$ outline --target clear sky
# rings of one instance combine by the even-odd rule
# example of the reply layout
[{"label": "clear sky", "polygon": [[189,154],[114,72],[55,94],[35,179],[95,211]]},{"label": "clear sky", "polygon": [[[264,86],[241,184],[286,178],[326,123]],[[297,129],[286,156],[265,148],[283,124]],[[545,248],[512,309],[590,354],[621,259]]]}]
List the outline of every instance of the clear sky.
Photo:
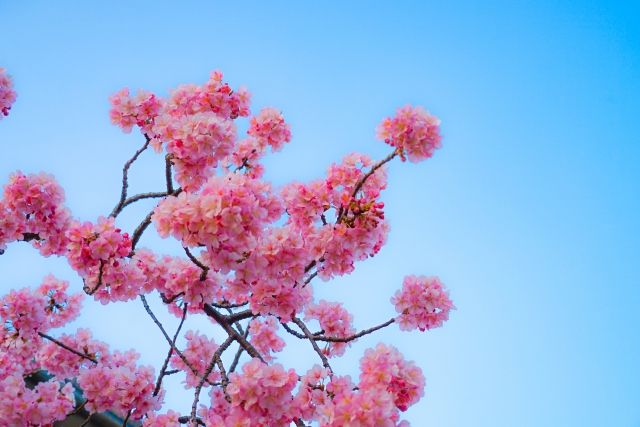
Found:
[{"label": "clear sky", "polygon": [[[439,275],[448,286],[458,308],[444,327],[424,334],[400,332],[396,327],[353,345],[351,356],[335,363],[340,372],[355,374],[361,352],[381,340],[394,344],[423,368],[427,378],[426,397],[405,416],[415,426],[463,427],[472,426],[640,426],[640,139],[637,126],[640,109],[640,5],[633,1],[375,2],[192,2],[57,2],[0,0],[0,64],[12,74],[19,96],[10,116],[0,122],[0,182],[15,170],[52,172],[65,188],[68,206],[77,217],[90,221],[108,213],[116,202],[122,164],[143,141],[138,134],[125,135],[108,123],[108,96],[122,87],[143,88],[163,94],[180,83],[203,83],[212,69],[220,69],[233,86],[244,85],[253,92],[254,112],[265,105],[279,108],[291,124],[294,138],[283,152],[267,157],[267,175],[277,186],[292,180],[306,181],[322,176],[328,165],[355,150],[381,158],[389,149],[373,137],[376,123],[406,103],[423,105],[442,119],[443,147],[431,160],[417,165],[392,163],[385,199],[391,230],[388,244],[377,258],[360,263],[354,275],[329,283],[318,282],[316,296],[345,301],[359,329],[387,319],[394,313],[389,301],[405,274]],[[167,348],[137,301],[105,307],[86,300],[86,314],[71,327],[90,326],[97,337],[120,349],[138,347],[146,363],[160,364]],[[0,290],[37,285],[45,274],[54,272],[80,290],[81,282],[62,260],[40,258],[28,245],[13,245],[0,259]],[[131,172],[132,191],[162,189],[162,159],[147,152]],[[192,400],[175,380],[166,401],[185,412]],[[289,366],[303,366],[314,355],[304,346],[280,360]],[[152,206],[148,204],[123,216],[120,224],[130,230]],[[191,321],[189,328],[211,328],[206,321]],[[159,243],[165,252],[177,251],[176,245]],[[148,236],[142,245],[155,245],[159,240]]]}]

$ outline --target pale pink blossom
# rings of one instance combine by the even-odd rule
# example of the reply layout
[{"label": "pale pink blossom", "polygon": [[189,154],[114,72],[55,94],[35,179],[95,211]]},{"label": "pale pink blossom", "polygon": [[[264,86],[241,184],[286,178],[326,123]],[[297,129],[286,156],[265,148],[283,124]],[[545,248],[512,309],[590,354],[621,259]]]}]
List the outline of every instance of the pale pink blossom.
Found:
[{"label": "pale pink blossom", "polygon": [[402,330],[408,330],[417,329],[423,331],[441,326],[449,317],[449,311],[456,308],[449,297],[448,292],[437,277],[415,276],[411,275],[405,277],[402,288],[390,299],[399,315],[396,319]]},{"label": "pale pink blossom", "polygon": [[432,156],[434,151],[441,146],[440,124],[440,120],[426,111],[421,107],[406,106],[399,109],[393,118],[386,118],[379,126],[377,131],[378,137],[397,149],[403,160],[407,157],[412,162],[416,162],[427,159]]},{"label": "pale pink blossom", "polygon": [[0,120],[4,117],[8,115],[12,105],[15,102],[17,95],[13,87],[13,83],[11,78],[6,72],[4,68],[0,67]]}]

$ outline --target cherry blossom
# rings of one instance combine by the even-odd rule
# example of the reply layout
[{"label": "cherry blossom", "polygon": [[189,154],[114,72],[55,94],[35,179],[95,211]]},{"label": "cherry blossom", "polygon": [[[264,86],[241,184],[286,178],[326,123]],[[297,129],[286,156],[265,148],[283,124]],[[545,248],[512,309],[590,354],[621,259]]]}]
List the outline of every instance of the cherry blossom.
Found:
[{"label": "cherry blossom", "polygon": [[415,276],[408,276],[404,279],[402,289],[397,292],[391,300],[395,307],[397,312],[400,313],[397,320],[402,330],[409,330],[417,328],[422,331],[442,326],[444,321],[448,320],[450,310],[455,308],[449,297],[448,292],[437,277]]},{"label": "cherry blossom", "polygon": [[[88,222],[72,216],[64,204],[64,191],[51,175],[12,173],[0,199],[0,256],[15,242],[28,242],[44,256],[56,255],[67,261],[80,278],[64,282],[48,274],[39,286],[10,289],[0,300],[0,417],[8,425],[50,425],[78,410],[73,388],[82,390],[83,408],[91,414],[108,410],[123,419],[140,421],[143,426],[165,427],[183,425],[217,427],[315,425],[323,427],[407,427],[400,415],[423,397],[425,381],[421,369],[390,345],[382,344],[364,351],[357,382],[333,369],[334,357],[344,355],[352,343],[396,322],[402,330],[426,330],[441,326],[454,306],[438,277],[406,276],[400,290],[390,299],[399,315],[375,326],[358,331],[347,305],[313,298],[317,277],[326,281],[353,272],[358,262],[377,255],[386,242],[389,226],[381,193],[387,188],[387,164],[396,157],[414,162],[431,157],[440,144],[439,120],[419,107],[405,106],[379,126],[378,135],[394,149],[379,161],[355,152],[330,165],[324,177],[274,187],[267,181],[262,158],[268,150],[279,151],[292,140],[291,129],[280,111],[270,106],[251,116],[249,91],[231,87],[216,70],[204,84],[180,85],[163,98],[142,89],[132,95],[126,87],[111,96],[110,121],[125,132],[140,129],[142,145],[122,168],[122,190],[112,214]],[[55,330],[78,318],[84,297],[73,288],[105,304],[138,299],[164,337],[161,369],[139,364],[140,355],[134,351],[112,350],[85,328],[59,334]],[[129,168],[148,147],[164,155],[163,190],[129,195]],[[193,399],[189,414],[163,408],[166,377],[177,373]],[[314,358],[311,369],[296,371],[274,362],[275,354],[284,351],[291,340],[302,340]],[[155,206],[131,233],[121,229],[119,216],[126,207],[142,199],[155,199]],[[177,239],[179,254],[165,255],[137,245],[152,222],[159,237]],[[10,80],[0,68],[0,112],[6,116],[15,97]],[[175,333],[160,321],[146,298],[155,298],[162,308],[178,317]],[[191,318],[209,318],[206,329],[181,331]]]},{"label": "cherry blossom", "polygon": [[17,95],[13,87],[13,83],[11,78],[6,72],[4,68],[0,67],[0,121],[4,116],[8,116],[9,112],[13,103],[15,102]]},{"label": "cherry blossom", "polygon": [[439,148],[441,144],[441,139],[439,127],[441,121],[420,107],[405,106],[399,109],[393,118],[387,118],[378,126],[378,137],[398,150],[403,160],[407,157],[412,162],[418,162],[426,159],[432,156],[435,149]]}]

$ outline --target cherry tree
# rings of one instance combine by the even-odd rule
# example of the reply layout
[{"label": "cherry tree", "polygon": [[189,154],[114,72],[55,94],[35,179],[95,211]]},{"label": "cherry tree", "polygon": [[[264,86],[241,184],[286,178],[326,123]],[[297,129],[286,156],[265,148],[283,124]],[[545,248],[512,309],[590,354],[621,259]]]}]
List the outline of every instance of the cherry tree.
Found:
[{"label": "cherry tree", "polygon": [[[424,331],[441,326],[454,306],[438,277],[408,275],[390,300],[398,315],[362,331],[354,327],[351,313],[339,302],[314,299],[313,283],[352,273],[357,262],[375,256],[384,244],[389,230],[380,196],[386,185],[386,164],[395,159],[416,163],[429,158],[440,145],[439,120],[420,107],[405,106],[380,123],[377,134],[390,148],[389,155],[377,161],[356,152],[329,166],[326,177],[307,183],[295,182],[276,189],[263,179],[262,158],[267,151],[280,151],[291,139],[290,127],[277,109],[266,108],[252,115],[248,90],[233,90],[216,71],[205,84],[179,86],[165,99],[149,92],[121,90],[111,97],[110,121],[125,132],[140,131],[141,145],[123,167],[121,192],[111,213],[92,222],[80,222],[66,209],[63,190],[51,175],[12,173],[0,198],[0,250],[4,253],[13,242],[28,242],[44,256],[64,257],[80,278],[72,284],[48,275],[37,288],[14,289],[0,298],[0,419],[13,426],[50,425],[81,408],[89,413],[112,411],[126,422],[137,420],[145,426],[201,425],[206,426],[406,426],[400,415],[422,397],[425,381],[421,369],[390,345],[381,343],[363,353],[358,380],[334,371],[330,359],[344,355],[355,340],[396,323],[402,331]],[[164,336],[164,363],[157,367],[139,365],[136,351],[114,351],[83,328],[69,335],[54,332],[78,316],[85,295],[105,304],[140,299],[142,316],[150,316]],[[150,148],[165,157],[164,191],[128,194],[129,171],[140,155]],[[163,379],[169,375],[182,375],[184,387],[193,397],[190,414],[163,409]],[[286,346],[285,338],[305,341],[318,358],[302,373],[275,362]],[[177,239],[185,255],[171,257],[137,245],[152,224],[160,237]],[[156,198],[157,204],[130,234],[116,224],[119,215],[133,203]],[[180,323],[175,331],[166,330],[146,300],[155,294]],[[0,110],[5,117],[16,99],[10,77],[0,68]],[[188,315],[210,318],[211,331],[181,330]],[[45,370],[49,378],[30,388],[24,378]],[[236,121],[246,119],[247,135],[238,135]],[[227,338],[217,343],[210,335],[217,327]],[[78,402],[73,393],[78,387],[84,396]],[[181,348],[176,344],[180,338],[187,343]]]}]

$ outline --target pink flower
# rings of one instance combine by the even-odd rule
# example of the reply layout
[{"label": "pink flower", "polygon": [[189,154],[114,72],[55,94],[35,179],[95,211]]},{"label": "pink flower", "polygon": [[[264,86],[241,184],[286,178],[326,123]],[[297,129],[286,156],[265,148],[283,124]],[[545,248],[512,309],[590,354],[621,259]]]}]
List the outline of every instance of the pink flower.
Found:
[{"label": "pink flower", "polygon": [[406,411],[408,407],[415,403],[423,396],[425,380],[420,368],[412,362],[405,361],[400,352],[395,347],[379,344],[373,349],[368,349],[360,362],[361,373],[359,387],[363,390],[375,389],[384,390],[392,395],[395,405],[402,411]]},{"label": "pink flower", "polygon": [[415,276],[410,275],[405,277],[402,289],[396,292],[391,301],[400,315],[396,318],[402,330],[410,330],[416,328],[422,331],[442,326],[443,322],[448,320],[450,309],[456,309],[449,297],[448,292],[437,277]]},{"label": "pink flower", "polygon": [[133,126],[139,126],[144,133],[149,133],[153,124],[161,109],[163,103],[153,94],[141,90],[133,97],[131,97],[127,88],[124,88],[109,98],[112,106],[110,112],[111,123],[120,127],[127,133],[131,132]]},{"label": "pink flower", "polygon": [[[355,334],[355,330],[352,325],[352,315],[339,303],[331,303],[321,299],[318,304],[311,305],[306,310],[306,319],[315,319],[319,321],[321,330],[324,330],[324,335],[330,337],[345,338]],[[332,356],[339,356],[343,355],[349,343],[337,343],[328,343],[324,350],[325,354]]]},{"label": "pink flower", "polygon": [[[43,173],[35,175],[26,175],[18,171],[10,176],[9,182],[4,186],[4,206],[6,210],[4,214],[4,220],[0,218],[0,222],[7,222],[9,227],[8,233],[10,237],[27,234],[32,240],[32,245],[39,249],[45,257],[53,254],[60,255],[65,253],[67,240],[65,234],[70,222],[70,214],[63,205],[64,199],[64,192],[52,176]],[[0,236],[6,232],[0,231]],[[3,242],[0,238],[0,248]]]},{"label": "pink flower", "polygon": [[291,134],[289,125],[284,120],[280,112],[273,108],[264,108],[259,114],[251,119],[249,128],[247,132],[249,135],[254,137],[265,145],[270,145],[274,151],[280,150],[284,144],[291,140]]},{"label": "pink flower", "polygon": [[403,160],[405,160],[405,156],[412,162],[417,162],[428,158],[432,156],[435,149],[439,148],[441,144],[441,136],[439,132],[440,120],[420,107],[405,106],[398,110],[395,117],[384,119],[377,129],[378,137],[398,150]]},{"label": "pink flower", "polygon": [[13,89],[13,85],[11,77],[7,75],[4,68],[0,67],[0,120],[4,117],[8,115],[12,105],[15,101],[17,96],[16,92]]},{"label": "pink flower", "polygon": [[277,319],[273,317],[267,317],[264,321],[257,318],[252,320],[249,325],[250,341],[267,362],[268,361],[272,360],[271,352],[279,352],[283,350],[285,343],[277,334],[279,326]]},{"label": "pink flower", "polygon": [[155,381],[153,368],[146,366],[139,367],[135,364],[139,355],[132,351],[124,353],[116,352],[106,358],[97,365],[81,369],[77,381],[87,400],[86,409],[93,412],[110,410],[123,418],[131,410],[133,419],[140,419],[148,412],[160,409],[163,395],[153,396],[153,391],[155,387]]},{"label": "pink flower", "polygon": [[[185,333],[185,337],[187,341],[187,346],[182,352],[189,363],[196,371],[196,376],[191,370],[176,353],[171,359],[171,366],[176,369],[186,371],[185,388],[194,388],[199,384],[207,369],[218,346],[213,339],[210,339],[206,336],[190,330]],[[213,370],[207,378],[208,382],[213,383],[219,379],[220,373]],[[204,386],[208,385],[205,381]]]}]

